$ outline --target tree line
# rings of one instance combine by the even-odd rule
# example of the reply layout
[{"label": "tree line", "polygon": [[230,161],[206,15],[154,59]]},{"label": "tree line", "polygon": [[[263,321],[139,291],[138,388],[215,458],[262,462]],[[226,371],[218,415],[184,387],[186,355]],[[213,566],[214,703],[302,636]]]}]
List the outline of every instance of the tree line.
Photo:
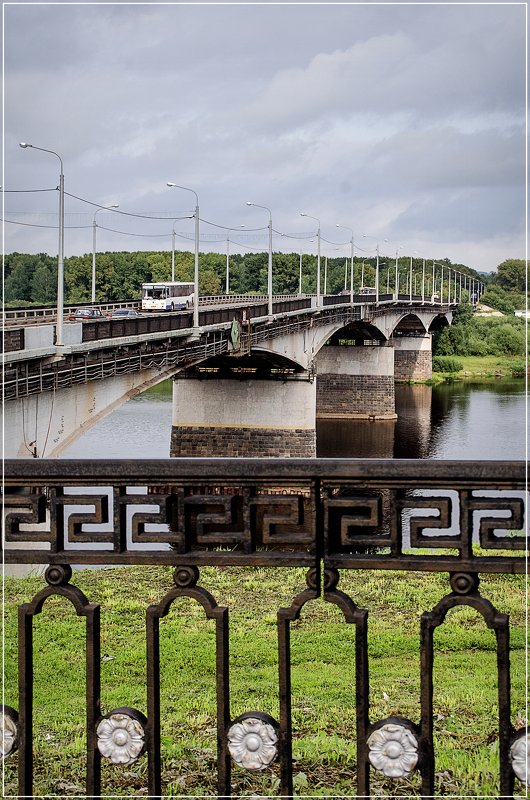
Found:
[{"label": "tree line", "polygon": [[[96,261],[96,302],[109,302],[140,298],[142,282],[171,280],[171,251],[133,252],[97,252]],[[57,258],[44,253],[34,254],[12,253],[4,255],[4,302],[6,306],[42,305],[55,303],[57,294]],[[267,293],[268,256],[266,252],[229,255],[229,289],[232,294]],[[64,295],[66,303],[80,304],[91,300],[92,253],[79,256],[71,256],[64,259]],[[199,294],[214,295],[223,293],[226,288],[226,255],[212,252],[201,252],[199,258]],[[300,254],[274,252],[273,257],[273,294],[295,294],[299,291]],[[350,258],[343,257],[321,258],[321,293],[336,294],[350,287]],[[372,258],[356,258],[354,260],[354,289],[358,290],[362,282],[364,286],[375,286],[376,259]],[[302,293],[315,293],[317,288],[316,256],[304,254],[302,258]],[[175,255],[175,280],[193,281],[194,257],[193,252],[177,251]],[[380,292],[393,291],[395,284],[395,260],[380,263]],[[399,260],[400,292],[410,291],[407,284],[410,268],[410,260],[408,256]],[[413,291],[421,292],[423,259],[413,259]],[[436,262],[483,281],[485,277],[462,264],[452,264],[447,258]],[[430,281],[430,265],[426,273]]]}]

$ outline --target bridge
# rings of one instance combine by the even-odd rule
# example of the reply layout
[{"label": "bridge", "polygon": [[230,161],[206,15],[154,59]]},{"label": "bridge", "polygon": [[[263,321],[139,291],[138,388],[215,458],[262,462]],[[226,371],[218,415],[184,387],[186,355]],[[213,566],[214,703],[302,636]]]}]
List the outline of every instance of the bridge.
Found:
[{"label": "bridge", "polygon": [[55,345],[55,317],[12,318],[5,328],[4,345],[5,457],[55,457],[91,426],[127,400],[170,376],[174,379],[173,418],[171,437],[171,455],[314,457],[316,451],[315,428],[317,418],[395,419],[394,381],[426,380],[431,377],[431,333],[451,322],[456,303],[434,302],[417,295],[322,295],[319,306],[312,295],[278,296],[273,299],[271,316],[266,297],[211,298],[199,304],[198,327],[193,325],[193,313],[189,311],[141,316],[137,318],[64,323],[62,347]]}]

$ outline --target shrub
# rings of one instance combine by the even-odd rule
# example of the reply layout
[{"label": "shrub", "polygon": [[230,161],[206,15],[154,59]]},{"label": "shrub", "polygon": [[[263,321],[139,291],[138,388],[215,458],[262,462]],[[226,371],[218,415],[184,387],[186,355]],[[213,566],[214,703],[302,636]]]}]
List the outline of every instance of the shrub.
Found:
[{"label": "shrub", "polygon": [[488,343],[491,349],[494,354],[523,355],[525,351],[525,334],[523,330],[519,330],[511,324],[506,323],[496,327],[489,336]]},{"label": "shrub", "polygon": [[448,356],[435,356],[432,360],[432,368],[434,372],[451,373],[458,372],[463,369],[463,364],[455,358]]}]

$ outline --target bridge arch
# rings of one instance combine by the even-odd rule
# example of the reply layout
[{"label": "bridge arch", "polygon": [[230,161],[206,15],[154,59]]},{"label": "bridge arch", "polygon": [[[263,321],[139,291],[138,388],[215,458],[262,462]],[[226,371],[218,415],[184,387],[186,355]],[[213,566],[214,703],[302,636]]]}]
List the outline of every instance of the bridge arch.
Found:
[{"label": "bridge arch", "polygon": [[18,398],[9,402],[9,425],[5,425],[4,452],[6,457],[27,458],[31,456],[53,458],[60,456],[65,449],[107,415],[144,391],[172,376],[176,371],[172,369],[162,371],[155,369],[115,376],[98,381],[91,381],[62,389],[58,398],[55,392],[45,392]]}]

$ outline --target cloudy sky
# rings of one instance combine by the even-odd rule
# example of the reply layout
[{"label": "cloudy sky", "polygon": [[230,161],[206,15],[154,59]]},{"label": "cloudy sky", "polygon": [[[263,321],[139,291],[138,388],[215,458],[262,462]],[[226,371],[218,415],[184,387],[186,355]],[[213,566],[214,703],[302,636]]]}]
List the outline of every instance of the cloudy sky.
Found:
[{"label": "cloudy sky", "polygon": [[507,257],[525,257],[525,4],[350,4],[201,5],[167,4],[4,4],[4,219],[4,251],[57,253],[58,161],[53,155],[19,147],[20,140],[58,152],[64,161],[66,195],[66,255],[91,252],[93,215],[97,207],[69,195],[104,206],[119,203],[119,211],[98,213],[98,250],[170,249],[173,223],[179,248],[192,250],[193,220],[172,220],[192,214],[195,203],[193,193],[165,186],[168,180],[197,191],[200,203],[201,249],[224,251],[229,236],[231,251],[266,249],[267,211],[246,206],[248,199],[272,210],[275,249],[310,252],[317,223],[299,215],[301,210],[321,220],[322,253],[348,254],[350,233],[336,224],[353,229],[356,249],[371,254],[378,240],[382,253],[412,253],[429,258],[448,258],[480,270],[492,270]]}]

